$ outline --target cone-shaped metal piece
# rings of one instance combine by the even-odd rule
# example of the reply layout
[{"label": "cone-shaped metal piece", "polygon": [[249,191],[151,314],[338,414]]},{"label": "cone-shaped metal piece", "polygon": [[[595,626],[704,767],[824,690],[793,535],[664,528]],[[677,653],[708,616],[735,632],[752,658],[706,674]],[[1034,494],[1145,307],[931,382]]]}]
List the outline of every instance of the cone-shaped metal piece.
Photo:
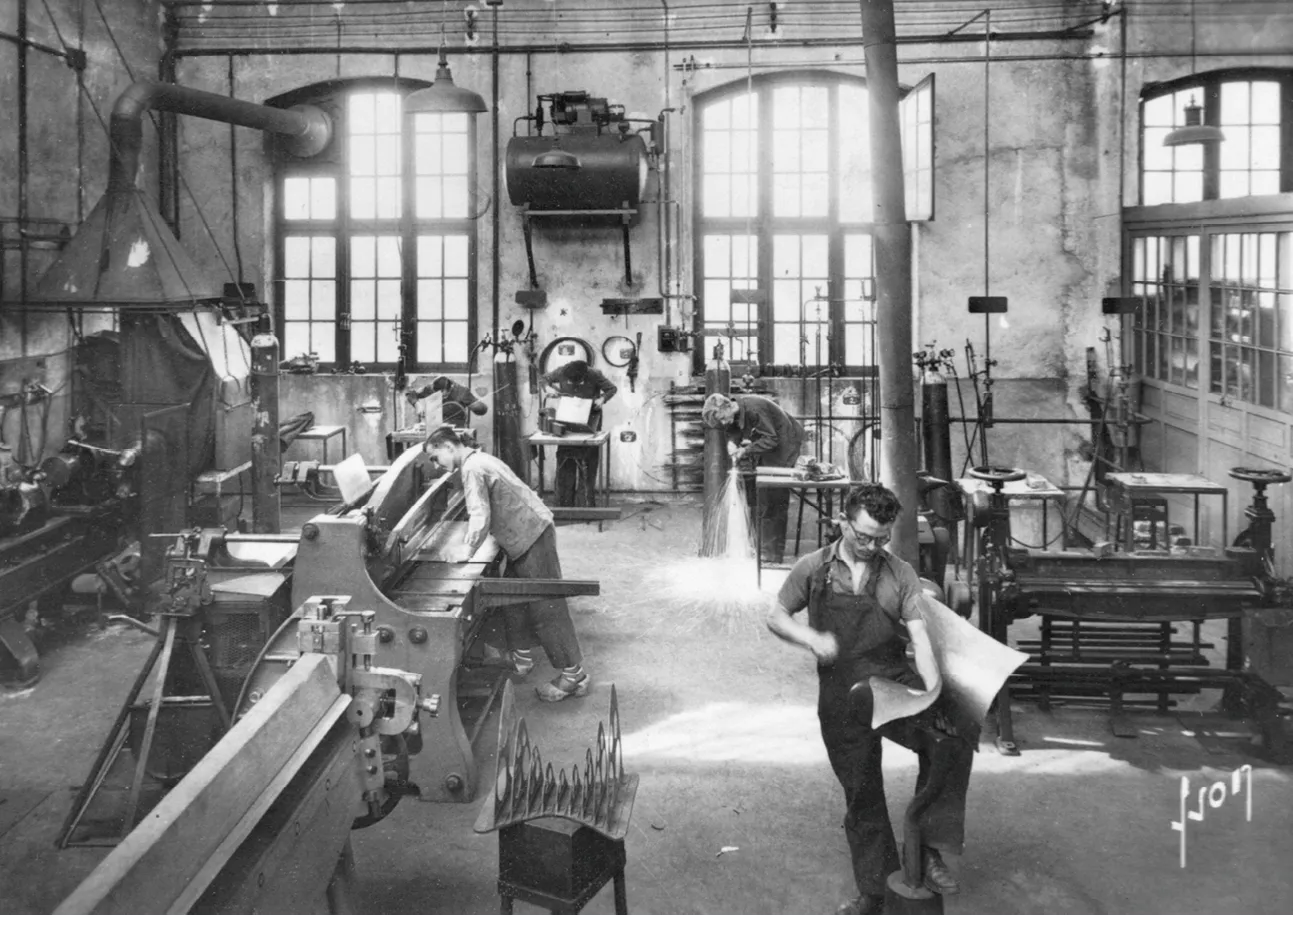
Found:
[{"label": "cone-shaped metal piece", "polygon": [[138,188],[128,187],[108,191],[37,285],[31,303],[63,307],[160,308],[188,307],[197,302],[220,300],[223,291],[214,280],[191,261],[157,211]]}]

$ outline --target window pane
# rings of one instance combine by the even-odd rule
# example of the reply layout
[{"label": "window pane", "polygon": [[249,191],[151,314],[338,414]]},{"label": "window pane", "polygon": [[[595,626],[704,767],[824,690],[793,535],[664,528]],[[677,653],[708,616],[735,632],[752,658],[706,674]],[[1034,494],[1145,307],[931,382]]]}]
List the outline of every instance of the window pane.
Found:
[{"label": "window pane", "polygon": [[365,322],[353,321],[351,325],[351,358],[356,361],[375,362],[376,344],[376,324],[372,322]]},{"label": "window pane", "polygon": [[445,279],[444,284],[445,306],[445,318],[453,320],[466,320],[468,316],[468,289],[466,280],[460,279]]},{"label": "window pane", "polygon": [[389,277],[399,277],[401,273],[400,252],[400,241],[398,237],[390,236],[377,237],[377,275],[384,278]]},{"label": "window pane", "polygon": [[778,324],[773,327],[774,342],[773,349],[773,359],[782,364],[798,364],[800,360],[800,329],[798,324]]},{"label": "window pane", "polygon": [[401,212],[400,195],[400,182],[398,178],[378,178],[377,183],[377,216],[384,219],[398,218]]},{"label": "window pane", "polygon": [[383,363],[393,363],[398,361],[398,327],[389,323],[379,323],[376,330],[377,342],[376,362]]},{"label": "window pane", "polygon": [[377,285],[377,319],[387,321],[398,320],[401,315],[401,284],[399,280],[378,280]]},{"label": "window pane", "polygon": [[444,318],[443,295],[443,281],[439,279],[421,279],[418,284],[418,302],[417,315],[419,319],[428,320],[438,320]]},{"label": "window pane", "polygon": [[350,294],[351,298],[350,311],[352,319],[363,320],[373,320],[376,316],[376,284],[374,280],[353,280],[350,284]]},{"label": "window pane", "polygon": [[350,259],[350,271],[353,278],[373,278],[376,273],[376,238],[368,236],[357,236],[351,238]]},{"label": "window pane", "polygon": [[828,275],[829,242],[828,237],[815,235],[802,237],[803,263],[803,275],[807,278],[825,279]]},{"label": "window pane", "polygon": [[1279,170],[1281,131],[1279,127],[1254,127],[1251,131],[1252,136],[1251,159],[1252,168],[1262,170]]},{"label": "window pane", "polygon": [[310,215],[310,180],[306,178],[286,178],[284,184],[284,196],[283,211],[285,219],[291,220],[308,219]]},{"label": "window pane", "polygon": [[331,220],[336,218],[336,181],[332,178],[312,178],[311,183],[311,218],[321,220]]},{"label": "window pane", "polygon": [[285,358],[306,354],[310,351],[310,328],[308,323],[299,323],[289,322],[284,325],[284,339],[283,354]]},{"label": "window pane", "polygon": [[1221,125],[1243,126],[1249,124],[1249,83],[1240,81],[1221,83]]},{"label": "window pane", "polygon": [[803,175],[802,198],[801,206],[803,217],[825,217],[828,213],[828,176],[824,174]]},{"label": "window pane", "polygon": [[1256,125],[1278,125],[1280,121],[1279,83],[1271,81],[1257,81],[1251,83],[1251,122]]},{"label": "window pane", "polygon": [[336,283],[332,281],[322,281],[316,280],[311,283],[311,313],[314,320],[335,320],[336,303],[335,299]]},{"label": "window pane", "polygon": [[308,278],[310,273],[310,256],[311,250],[309,237],[285,237],[284,242],[284,270],[286,278]]},{"label": "window pane", "polygon": [[437,236],[418,236],[418,275],[424,277],[439,277],[442,273],[442,251],[444,238]]},{"label": "window pane", "polygon": [[357,219],[372,219],[377,216],[376,191],[376,184],[373,178],[355,178],[351,180],[350,203],[350,215]]},{"label": "window pane", "polygon": [[444,238],[444,266],[446,275],[457,277],[467,277],[469,270],[468,264],[469,244],[468,236],[449,236]]},{"label": "window pane", "polygon": [[703,260],[706,277],[723,278],[730,276],[731,272],[730,256],[731,238],[727,236],[710,235],[703,237]]},{"label": "window pane", "polygon": [[309,281],[287,281],[284,287],[284,317],[289,320],[304,320],[309,318]]},{"label": "window pane", "polygon": [[469,350],[468,329],[467,323],[450,321],[444,325],[445,336],[444,347],[445,362],[467,362]]},{"label": "window pane", "polygon": [[1203,199],[1203,172],[1182,172],[1177,175],[1176,193],[1175,202],[1179,203],[1199,201]]},{"label": "window pane", "polygon": [[313,237],[311,241],[311,271],[313,276],[319,278],[335,278],[335,241],[330,237]]},{"label": "window pane", "polygon": [[372,136],[352,136],[350,143],[350,158],[349,167],[352,175],[363,176],[371,176],[376,174],[376,138]]},{"label": "window pane", "polygon": [[442,324],[419,321],[417,328],[417,338],[419,361],[423,363],[440,363],[444,361],[443,331]]}]

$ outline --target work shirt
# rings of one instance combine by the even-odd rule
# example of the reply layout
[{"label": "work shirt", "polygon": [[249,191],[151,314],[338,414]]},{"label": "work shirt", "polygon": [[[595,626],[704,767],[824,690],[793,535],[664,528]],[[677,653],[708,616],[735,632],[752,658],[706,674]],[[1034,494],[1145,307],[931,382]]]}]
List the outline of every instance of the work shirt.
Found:
[{"label": "work shirt", "polygon": [[754,395],[734,397],[738,412],[728,430],[728,435],[734,442],[749,441],[748,450],[763,466],[792,467],[799,458],[805,432],[799,422],[768,398]]},{"label": "work shirt", "polygon": [[459,469],[468,511],[473,521],[481,521],[510,559],[518,559],[529,550],[547,527],[553,523],[553,514],[532,490],[516,476],[508,466],[497,458],[478,450],[472,450],[464,458]]},{"label": "work shirt", "polygon": [[567,364],[544,376],[544,382],[557,390],[561,394],[584,399],[608,399],[617,392],[617,387],[612,383],[599,371],[590,367],[583,382],[578,384],[570,380],[567,374],[570,364]]},{"label": "work shirt", "polygon": [[[875,577],[874,597],[880,608],[897,626],[903,639],[909,639],[904,621],[924,618],[920,606],[922,591],[918,576],[909,563],[881,549],[870,563],[869,574]],[[791,615],[810,607],[813,581],[826,566],[832,591],[849,595],[860,595],[862,590],[854,591],[852,567],[839,554],[840,540],[830,545],[806,555],[795,563],[779,591],[778,598],[783,608]],[[810,611],[809,625],[817,629],[821,621],[812,619]],[[866,590],[868,578],[863,580],[862,587]]]}]

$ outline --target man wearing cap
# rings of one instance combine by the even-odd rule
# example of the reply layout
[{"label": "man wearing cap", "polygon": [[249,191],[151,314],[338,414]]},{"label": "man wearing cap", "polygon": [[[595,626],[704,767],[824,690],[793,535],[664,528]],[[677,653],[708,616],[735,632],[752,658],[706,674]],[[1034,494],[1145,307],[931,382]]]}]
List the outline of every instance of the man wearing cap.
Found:
[{"label": "man wearing cap", "polygon": [[[734,463],[744,474],[747,502],[753,505],[756,501],[755,468],[760,465],[776,467],[793,467],[799,458],[805,432],[798,421],[770,399],[756,395],[745,395],[732,398],[716,393],[706,399],[702,409],[702,419],[708,427],[725,427]],[[790,493],[788,489],[765,489],[763,496],[763,514],[755,517],[762,524],[763,560],[769,563],[780,563],[784,557]]]},{"label": "man wearing cap", "polygon": [[[429,457],[443,469],[460,473],[469,520],[464,550],[454,557],[460,562],[467,562],[490,534],[507,556],[507,576],[535,579],[562,579],[552,513],[533,491],[501,460],[464,444],[456,428],[442,424],[432,431],[424,445]],[[591,681],[581,665],[582,653],[565,598],[554,598],[507,608],[509,663],[518,673],[527,674],[536,665],[532,653],[535,642],[541,645],[558,674],[555,679],[536,688],[540,699],[551,702],[587,695]]]},{"label": "man wearing cap", "polygon": [[[595,507],[595,486],[600,457],[599,447],[558,446],[556,485],[558,506],[569,507],[578,504]],[[617,392],[617,388],[601,373],[582,360],[574,360],[543,376],[543,383],[559,395],[592,400],[592,409],[588,426],[595,433],[601,428],[603,407]],[[580,482],[581,473],[583,477],[582,488]]]}]

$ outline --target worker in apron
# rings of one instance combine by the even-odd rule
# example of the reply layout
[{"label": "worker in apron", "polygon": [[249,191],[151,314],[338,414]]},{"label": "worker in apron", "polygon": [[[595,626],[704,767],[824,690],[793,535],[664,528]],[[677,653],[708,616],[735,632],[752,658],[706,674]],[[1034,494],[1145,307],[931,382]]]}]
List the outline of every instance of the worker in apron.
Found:
[{"label": "worker in apron", "polygon": [[[887,877],[901,868],[884,792],[881,739],[885,737],[917,753],[920,764],[913,804],[921,806],[922,865],[926,887],[942,895],[955,894],[960,887],[939,853],[962,851],[966,795],[979,728],[972,718],[955,709],[943,694],[924,712],[871,729],[869,708],[859,715],[851,700],[854,685],[881,676],[916,689],[933,689],[942,682],[920,610],[921,586],[912,566],[884,550],[900,507],[896,495],[881,485],[871,484],[853,489],[847,498],[838,541],[797,561],[784,584],[768,628],[780,638],[811,651],[818,660],[818,716],[828,758],[844,790],[847,809],[844,822],[858,895],[838,908],[841,913],[879,913],[883,907]],[[794,621],[793,614],[808,609],[807,624]]]},{"label": "worker in apron", "polygon": [[[585,506],[596,507],[595,485],[600,461],[600,450],[596,447],[558,446],[556,480],[557,505],[561,507]],[[595,433],[601,429],[603,407],[617,392],[617,388],[600,372],[581,360],[575,360],[543,376],[544,384],[561,395],[592,400],[592,410],[588,424],[589,431]]]},{"label": "worker in apron", "polygon": [[[793,467],[799,458],[804,438],[804,429],[798,421],[768,397],[748,395],[732,398],[716,393],[707,398],[702,408],[702,421],[709,427],[724,426],[734,464],[742,474],[748,505],[753,510],[758,502],[755,480],[758,466]],[[761,513],[753,517],[761,524],[762,562],[776,564],[783,562],[788,519],[790,489],[764,489]]]}]

